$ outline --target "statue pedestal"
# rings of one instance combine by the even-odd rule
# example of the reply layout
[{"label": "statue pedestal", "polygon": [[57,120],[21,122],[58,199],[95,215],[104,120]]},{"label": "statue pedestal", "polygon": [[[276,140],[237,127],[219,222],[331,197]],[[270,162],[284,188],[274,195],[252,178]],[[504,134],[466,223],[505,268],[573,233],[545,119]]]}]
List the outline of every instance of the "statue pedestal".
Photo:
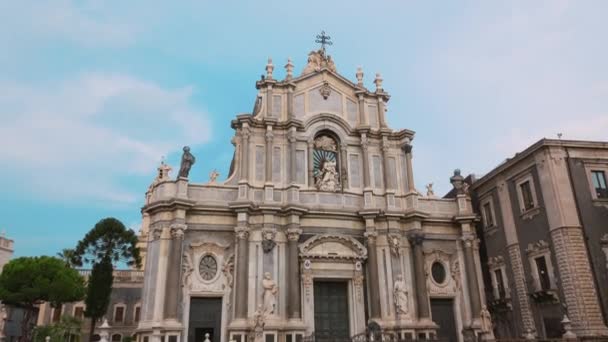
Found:
[{"label": "statue pedestal", "polygon": [[188,197],[188,178],[180,177],[177,180],[177,192],[176,197],[182,199],[187,199]]}]

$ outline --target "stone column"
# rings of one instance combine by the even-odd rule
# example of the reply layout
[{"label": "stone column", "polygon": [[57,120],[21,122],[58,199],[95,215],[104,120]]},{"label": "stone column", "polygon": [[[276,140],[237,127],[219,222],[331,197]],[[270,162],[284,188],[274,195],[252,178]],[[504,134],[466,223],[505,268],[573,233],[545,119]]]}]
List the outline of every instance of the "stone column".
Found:
[{"label": "stone column", "polygon": [[293,87],[291,86],[288,87],[287,102],[287,110],[288,120],[290,120],[294,118],[293,103]]},{"label": "stone column", "polygon": [[467,283],[469,291],[469,297],[471,308],[471,323],[475,319],[480,317],[481,307],[481,302],[479,290],[479,286],[474,258],[474,250],[473,245],[475,237],[471,235],[463,238],[463,248],[465,263],[465,268],[467,279]]},{"label": "stone column", "polygon": [[408,237],[413,250],[413,256],[415,280],[416,301],[418,309],[418,315],[419,319],[430,319],[430,312],[428,292],[426,284],[426,279],[424,265],[424,257],[422,247],[424,239],[424,234],[420,233],[412,233]]},{"label": "stone column", "polygon": [[312,138],[308,140],[308,163],[307,161],[308,167],[308,185],[311,189],[315,186],[314,175],[313,173],[314,169],[313,161],[314,159],[313,155],[314,149],[314,142],[313,138]]},{"label": "stone column", "polygon": [[366,115],[365,114],[365,103],[364,98],[362,94],[359,94],[358,98],[359,112],[359,124],[363,126],[368,124]]},{"label": "stone column", "polygon": [[180,289],[181,273],[181,260],[184,232],[187,227],[185,224],[173,224],[171,227],[171,232],[172,240],[170,248],[169,261],[169,265],[172,266],[168,268],[167,277],[167,289],[165,299],[165,319],[178,320],[178,308],[179,298],[181,293]]},{"label": "stone column", "polygon": [[290,162],[289,175],[289,180],[290,184],[297,183],[296,174],[296,149],[297,145],[296,132],[295,128],[292,127],[289,132],[288,138],[290,154],[289,157]]},{"label": "stone column", "polygon": [[301,304],[300,295],[301,295],[300,288],[298,246],[298,241],[302,231],[299,227],[299,224],[294,224],[287,230],[288,244],[288,272],[287,276],[288,286],[288,302],[287,304],[288,318],[293,319],[298,319],[301,317],[300,308]]},{"label": "stone column", "polygon": [[248,296],[247,292],[248,288],[248,249],[249,241],[248,243],[249,228],[245,226],[240,225],[235,228],[235,230],[237,241],[237,256],[235,284],[236,291],[235,296],[235,318],[240,319],[247,319],[248,301]]},{"label": "stone column", "polygon": [[388,138],[385,136],[383,136],[382,144],[381,149],[382,153],[383,167],[384,185],[385,189],[389,189],[389,188],[393,189],[394,187],[391,183],[389,173],[389,168],[387,152],[388,152],[389,148]]},{"label": "stone column", "polygon": [[267,96],[267,110],[266,117],[274,117],[273,100],[273,91],[272,84],[268,84],[267,89],[266,98]]},{"label": "stone column", "polygon": [[364,188],[370,188],[370,180],[369,163],[369,159],[368,148],[369,142],[366,134],[362,132],[361,137],[361,143],[363,162],[363,172]]},{"label": "stone column", "polygon": [[268,184],[272,184],[272,167],[273,159],[272,161],[273,153],[273,138],[274,136],[272,130],[272,126],[268,124],[265,137],[266,141],[266,147],[265,170],[265,182]]},{"label": "stone column", "polygon": [[341,179],[342,189],[348,189],[348,170],[347,165],[348,161],[347,160],[348,156],[347,147],[344,143],[340,145],[341,158],[340,156],[341,166]]},{"label": "stone column", "polygon": [[369,231],[364,234],[367,240],[368,257],[367,264],[369,268],[369,280],[368,284],[370,288],[370,319],[381,318],[381,314],[378,273],[378,264],[376,244],[377,232],[373,231]]},{"label": "stone column", "polygon": [[241,181],[247,181],[249,178],[249,142],[250,130],[247,124],[243,124],[241,131],[241,158],[242,162]]},{"label": "stone column", "polygon": [[414,192],[415,190],[413,175],[412,158],[412,145],[408,143],[403,148],[405,153],[406,159],[406,163],[407,181],[406,188],[408,192]]},{"label": "stone column", "polygon": [[378,98],[378,115],[380,126],[381,128],[385,128],[387,127],[385,119],[385,104],[384,100],[382,96],[381,96],[379,97]]},{"label": "stone column", "polygon": [[166,296],[167,279],[169,251],[171,239],[170,227],[165,227],[154,232],[154,240],[159,239],[159,241],[157,273],[155,296],[153,320],[159,322],[163,320],[164,312],[164,307],[165,301],[161,299]]}]

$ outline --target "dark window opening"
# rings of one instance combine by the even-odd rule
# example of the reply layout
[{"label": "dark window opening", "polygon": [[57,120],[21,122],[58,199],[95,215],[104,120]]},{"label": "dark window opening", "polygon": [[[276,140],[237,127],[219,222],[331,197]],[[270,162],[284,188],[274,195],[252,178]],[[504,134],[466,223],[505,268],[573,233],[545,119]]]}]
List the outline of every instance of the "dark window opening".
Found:
[{"label": "dark window opening", "polygon": [[140,309],[140,307],[136,307],[135,310],[134,318],[134,322],[139,322],[140,318],[141,307]]},{"label": "dark window opening", "polygon": [[495,270],[496,286],[498,290],[499,298],[504,298],[506,297],[506,293],[505,289],[503,276],[501,268],[497,270]]},{"label": "dark window opening", "polygon": [[521,184],[520,183],[520,188],[522,196],[524,208],[524,210],[528,210],[534,208],[534,203],[530,181],[526,181]]},{"label": "dark window opening", "polygon": [[548,290],[551,288],[550,281],[546,259],[544,256],[539,257],[535,258],[535,262],[537,267],[538,274],[540,285],[542,290]]},{"label": "dark window opening", "polygon": [[84,318],[84,307],[79,306],[75,308],[74,315],[75,318],[82,319]]},{"label": "dark window opening", "polygon": [[492,214],[491,205],[489,202],[483,205],[483,209],[485,218],[485,223],[486,227],[490,227],[494,226],[494,218]]},{"label": "dark window opening", "polygon": [[434,262],[431,267],[431,272],[432,276],[436,283],[441,284],[443,284],[446,279],[446,271],[442,263],[438,262]]},{"label": "dark window opening", "polygon": [[60,321],[62,313],[62,308],[60,307],[56,308],[54,308],[52,318],[52,322],[55,323]]},{"label": "dark window opening", "polygon": [[603,171],[592,171],[592,177],[593,185],[595,189],[597,198],[608,198],[608,188],[606,180],[605,172]]},{"label": "dark window opening", "polygon": [[114,321],[117,322],[123,322],[124,316],[124,307],[120,306],[115,308]]}]

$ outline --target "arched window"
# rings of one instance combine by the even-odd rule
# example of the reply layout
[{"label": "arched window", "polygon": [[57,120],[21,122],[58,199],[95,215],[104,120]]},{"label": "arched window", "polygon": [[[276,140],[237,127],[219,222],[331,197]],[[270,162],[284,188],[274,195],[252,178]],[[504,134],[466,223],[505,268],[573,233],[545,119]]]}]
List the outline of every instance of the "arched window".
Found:
[{"label": "arched window", "polygon": [[113,334],[111,340],[113,342],[120,342],[122,339],[122,335],[120,334]]},{"label": "arched window", "polygon": [[98,334],[94,334],[92,338],[91,339],[92,342],[96,342],[101,340],[100,335]]},{"label": "arched window", "polygon": [[313,163],[313,175],[317,189],[323,191],[337,191],[341,189],[340,170],[340,164],[339,147],[338,142],[331,133],[326,132],[322,132],[314,138]]}]

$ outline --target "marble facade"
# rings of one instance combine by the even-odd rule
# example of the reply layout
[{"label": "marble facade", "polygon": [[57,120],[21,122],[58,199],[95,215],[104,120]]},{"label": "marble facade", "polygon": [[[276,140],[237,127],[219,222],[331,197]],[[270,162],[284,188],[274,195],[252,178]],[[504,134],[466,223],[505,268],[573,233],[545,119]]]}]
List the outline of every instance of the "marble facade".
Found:
[{"label": "marble facade", "polygon": [[[301,76],[294,75],[291,60],[286,65],[286,78],[275,80],[272,59],[266,65],[266,75],[255,84],[258,91],[253,113],[237,115],[233,121],[235,155],[229,176],[222,182],[215,177],[207,184],[192,183],[186,178],[170,179],[166,166],[159,167],[159,176],[147,191],[142,230],[145,241],[145,276],[142,300],[142,317],[137,330],[138,340],[146,342],[170,342],[193,341],[209,333],[213,342],[239,341],[294,342],[319,331],[314,321],[322,314],[315,305],[315,286],[325,281],[338,282],[344,286],[348,336],[363,333],[371,322],[377,323],[382,329],[415,339],[439,337],[444,333],[436,322],[451,320],[458,341],[492,334],[482,331],[482,306],[485,302],[471,200],[459,172],[450,179],[457,194],[454,198],[446,199],[422,195],[415,189],[412,162],[414,132],[406,129],[395,131],[387,126],[385,115],[389,94],[383,89],[381,75],[375,75],[373,91],[363,87],[363,70],[357,70],[355,83],[337,73],[334,61],[321,50],[312,52]],[[193,307],[199,298],[221,301],[221,307],[212,312],[211,305]],[[434,304],[442,300],[453,309],[440,313]],[[197,163],[205,163],[202,155]]]}]

